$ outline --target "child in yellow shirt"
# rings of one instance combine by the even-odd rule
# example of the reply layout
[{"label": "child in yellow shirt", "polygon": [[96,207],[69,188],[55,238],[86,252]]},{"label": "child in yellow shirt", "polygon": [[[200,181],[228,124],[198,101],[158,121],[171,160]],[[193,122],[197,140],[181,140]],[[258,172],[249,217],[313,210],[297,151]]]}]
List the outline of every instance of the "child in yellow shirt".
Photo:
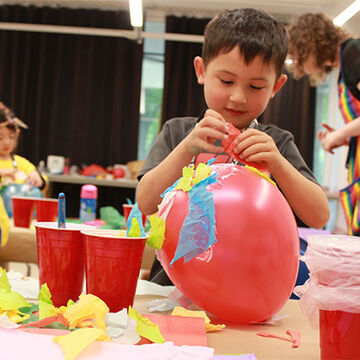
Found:
[{"label": "child in yellow shirt", "polygon": [[[41,189],[46,186],[46,181],[40,174],[32,163],[23,157],[14,154],[16,149],[20,132],[20,127],[27,128],[27,125],[14,115],[14,114],[7,106],[0,102],[0,178],[1,176],[0,185],[2,187],[13,183],[22,184],[27,183],[30,185],[39,187]],[[0,246],[3,246],[7,241],[9,229],[10,228],[9,221],[3,202],[2,198],[0,198],[0,225],[1,231]]]},{"label": "child in yellow shirt", "polygon": [[27,125],[17,118],[11,110],[0,101],[0,167],[1,185],[6,185],[10,183],[18,183],[20,184],[25,183],[42,188],[46,185],[45,181],[31,162],[21,156],[13,154],[16,149],[20,132],[20,127],[27,128]]}]

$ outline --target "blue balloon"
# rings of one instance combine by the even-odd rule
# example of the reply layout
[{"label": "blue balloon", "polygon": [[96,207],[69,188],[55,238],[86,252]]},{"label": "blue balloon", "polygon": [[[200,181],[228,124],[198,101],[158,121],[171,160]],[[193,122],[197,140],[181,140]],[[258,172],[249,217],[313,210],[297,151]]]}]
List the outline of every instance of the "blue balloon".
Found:
[{"label": "blue balloon", "polygon": [[15,196],[22,196],[35,197],[39,198],[42,197],[41,191],[38,187],[29,185],[30,184],[10,184],[8,185],[3,187],[1,193],[1,194],[5,208],[9,217],[12,217],[13,208],[12,203],[12,197]]}]

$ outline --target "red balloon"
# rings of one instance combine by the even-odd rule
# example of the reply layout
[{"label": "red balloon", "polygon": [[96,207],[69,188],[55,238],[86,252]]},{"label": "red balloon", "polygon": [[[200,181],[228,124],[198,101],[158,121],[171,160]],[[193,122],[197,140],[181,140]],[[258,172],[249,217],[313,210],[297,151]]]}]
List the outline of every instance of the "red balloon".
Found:
[{"label": "red balloon", "polygon": [[208,185],[207,190],[212,192],[215,205],[216,237],[218,241],[206,251],[184,264],[182,257],[171,266],[169,265],[174,256],[183,222],[189,210],[188,201],[188,193],[177,190],[174,201],[166,220],[165,242],[162,249],[158,253],[158,258],[173,283],[188,299],[216,317],[238,323],[246,323],[267,320],[281,309],[291,294],[296,280],[299,263],[299,240],[297,226],[290,206],[278,188],[265,178],[245,167],[229,164],[217,164],[210,167],[219,174],[217,183]]}]

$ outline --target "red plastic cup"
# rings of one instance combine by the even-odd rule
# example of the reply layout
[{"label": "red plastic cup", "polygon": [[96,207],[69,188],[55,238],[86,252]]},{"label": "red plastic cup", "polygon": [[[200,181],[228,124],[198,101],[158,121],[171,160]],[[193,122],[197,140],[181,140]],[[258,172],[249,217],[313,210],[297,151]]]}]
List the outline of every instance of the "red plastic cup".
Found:
[{"label": "red plastic cup", "polygon": [[[131,211],[134,206],[134,204],[122,204],[124,217],[125,219],[125,228],[126,226],[126,225],[129,215]],[[146,223],[147,217],[146,215],[142,214],[142,220],[144,228]]]},{"label": "red plastic cup", "polygon": [[134,238],[124,236],[119,231],[97,229],[99,230],[82,231],[84,238],[85,266],[86,280],[86,289],[87,293],[95,295],[104,301],[112,312],[116,312],[133,305],[134,298],[144,249],[146,240],[146,237]]},{"label": "red plastic cup", "polygon": [[83,242],[81,230],[90,229],[94,229],[94,227],[81,224],[67,224],[65,229],[57,227],[57,222],[35,222],[37,245],[38,262],[39,274],[39,285],[47,284],[52,296],[51,298],[55,306],[66,305],[69,299],[76,301],[82,292],[84,277],[84,255]]},{"label": "red plastic cup", "polygon": [[320,334],[321,360],[351,360],[360,359],[360,348],[358,344],[359,340],[358,339],[360,332],[360,313],[352,313],[341,311],[335,311],[319,310]]},{"label": "red plastic cup", "polygon": [[40,198],[35,200],[36,210],[36,218],[38,222],[53,222],[57,220],[58,214],[58,199],[44,198]]},{"label": "red plastic cup", "polygon": [[33,212],[36,198],[32,197],[16,196],[12,196],[13,210],[13,214],[14,226],[21,227],[29,228],[31,224],[33,216]]}]

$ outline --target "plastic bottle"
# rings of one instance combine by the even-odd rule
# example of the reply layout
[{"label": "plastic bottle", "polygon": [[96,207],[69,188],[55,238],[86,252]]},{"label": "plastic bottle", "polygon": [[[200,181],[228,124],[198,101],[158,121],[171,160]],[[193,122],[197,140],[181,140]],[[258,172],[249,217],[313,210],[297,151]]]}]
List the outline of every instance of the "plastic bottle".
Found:
[{"label": "plastic bottle", "polygon": [[82,186],[81,190],[80,199],[80,210],[79,217],[81,222],[88,222],[95,221],[96,217],[97,199],[97,187],[93,185],[89,184],[87,184]]},{"label": "plastic bottle", "polygon": [[70,165],[70,160],[71,159],[67,158],[66,157],[65,162],[63,174],[64,175],[69,175]]}]

